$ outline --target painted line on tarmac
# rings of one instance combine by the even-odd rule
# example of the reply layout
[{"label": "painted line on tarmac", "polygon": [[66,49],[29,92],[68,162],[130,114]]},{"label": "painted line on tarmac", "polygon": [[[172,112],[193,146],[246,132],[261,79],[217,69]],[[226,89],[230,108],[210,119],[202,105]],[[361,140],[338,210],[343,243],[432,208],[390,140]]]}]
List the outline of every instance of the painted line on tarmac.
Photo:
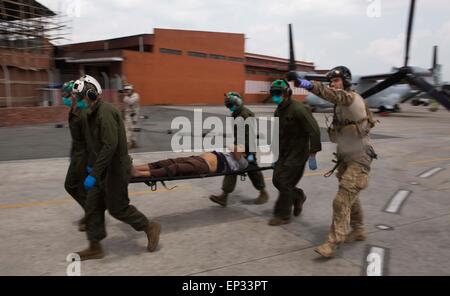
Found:
[{"label": "painted line on tarmac", "polygon": [[388,275],[388,265],[390,250],[386,248],[380,246],[368,245],[365,252],[364,261],[362,265],[362,275],[369,276],[384,276]]},{"label": "painted line on tarmac", "polygon": [[13,209],[30,207],[41,206],[70,203],[74,200],[71,198],[62,198],[60,199],[48,200],[44,201],[40,201],[24,203],[8,204],[0,204],[0,209]]},{"label": "painted line on tarmac", "polygon": [[[66,197],[64,198],[54,199],[50,200],[38,201],[25,203],[7,204],[0,204],[0,209],[13,209],[33,207],[41,206],[56,205],[70,203],[75,201],[70,197]],[[141,191],[129,192],[129,196],[139,196],[144,195],[155,192],[163,192],[176,191],[189,189],[193,187],[187,184],[185,185],[179,185],[175,188],[171,190],[165,189],[158,189],[155,191],[150,190]]]},{"label": "painted line on tarmac", "polygon": [[444,168],[436,167],[437,168],[433,168],[428,170],[424,172],[417,177],[421,178],[428,178],[438,173],[443,170],[444,170]]},{"label": "painted line on tarmac", "polygon": [[441,161],[445,161],[450,160],[450,158],[435,158],[431,159],[427,159],[425,160],[413,161],[407,163],[409,164],[423,164],[428,163]]},{"label": "painted line on tarmac", "polygon": [[[327,174],[328,170],[323,170],[325,171],[321,171],[313,173],[306,173],[303,175],[304,177],[317,176],[323,176],[326,172]],[[271,180],[273,178],[271,177],[266,177],[263,179],[267,180]]]},{"label": "painted line on tarmac", "polygon": [[376,228],[380,230],[389,231],[395,230],[394,229],[394,227],[383,224],[379,224],[375,226],[377,227]]},{"label": "painted line on tarmac", "polygon": [[390,213],[398,214],[404,202],[412,192],[413,191],[405,190],[399,190],[390,200],[384,210],[385,212]]},{"label": "painted line on tarmac", "polygon": [[[0,204],[0,209],[13,209],[22,208],[51,205],[68,203],[74,200],[71,198],[67,197],[63,198],[50,200],[31,202],[26,203],[6,204]],[[189,189],[193,187],[189,184],[185,184],[183,185],[179,185],[171,190],[165,189],[157,189],[156,191],[152,191],[151,189],[143,191],[129,192],[129,196],[136,196],[145,195],[149,193],[156,192],[162,192],[177,191]],[[305,173],[304,176],[321,176],[328,171],[321,171],[316,173]],[[265,177],[265,180],[271,180],[271,177]]]}]

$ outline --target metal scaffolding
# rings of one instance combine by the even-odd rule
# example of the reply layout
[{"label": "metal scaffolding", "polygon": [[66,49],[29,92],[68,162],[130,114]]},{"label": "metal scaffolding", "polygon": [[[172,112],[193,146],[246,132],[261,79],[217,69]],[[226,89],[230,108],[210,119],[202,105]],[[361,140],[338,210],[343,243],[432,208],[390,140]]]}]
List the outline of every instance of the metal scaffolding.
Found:
[{"label": "metal scaffolding", "polygon": [[34,0],[0,0],[0,48],[12,49],[16,50],[32,52],[40,52],[44,49],[50,47],[49,42],[62,40],[66,34],[69,27],[63,16],[52,11]]},{"label": "metal scaffolding", "polygon": [[0,107],[26,106],[47,105],[48,91],[44,90],[54,82],[53,42],[64,40],[69,30],[68,22],[63,15],[56,13],[34,0],[0,0]]}]

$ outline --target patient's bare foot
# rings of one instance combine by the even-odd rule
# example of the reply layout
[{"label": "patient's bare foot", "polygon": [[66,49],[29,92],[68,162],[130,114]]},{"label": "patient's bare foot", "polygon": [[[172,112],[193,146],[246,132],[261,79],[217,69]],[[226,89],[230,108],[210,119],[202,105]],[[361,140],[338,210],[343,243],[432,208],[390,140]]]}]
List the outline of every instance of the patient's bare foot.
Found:
[{"label": "patient's bare foot", "polygon": [[131,173],[133,177],[149,177],[151,176],[150,171],[147,167],[141,166],[132,166],[132,168]]},{"label": "patient's bare foot", "polygon": [[133,166],[132,165],[131,173],[133,177],[137,177],[141,176],[140,171],[136,170],[137,169]]}]

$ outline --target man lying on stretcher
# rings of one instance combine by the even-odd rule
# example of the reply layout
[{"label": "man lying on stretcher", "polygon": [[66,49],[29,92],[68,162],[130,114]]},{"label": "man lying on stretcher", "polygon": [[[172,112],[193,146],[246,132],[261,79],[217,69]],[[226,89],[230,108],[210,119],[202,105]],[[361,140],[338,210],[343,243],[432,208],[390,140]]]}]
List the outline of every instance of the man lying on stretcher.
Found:
[{"label": "man lying on stretcher", "polygon": [[244,149],[240,149],[236,146],[233,145],[228,148],[232,151],[229,153],[223,153],[214,151],[204,153],[198,156],[183,157],[163,160],[143,165],[139,165],[133,166],[133,171],[132,173],[134,177],[148,177],[159,178],[164,177],[187,176],[216,173],[229,173],[244,170],[248,167],[248,162],[245,157]]}]

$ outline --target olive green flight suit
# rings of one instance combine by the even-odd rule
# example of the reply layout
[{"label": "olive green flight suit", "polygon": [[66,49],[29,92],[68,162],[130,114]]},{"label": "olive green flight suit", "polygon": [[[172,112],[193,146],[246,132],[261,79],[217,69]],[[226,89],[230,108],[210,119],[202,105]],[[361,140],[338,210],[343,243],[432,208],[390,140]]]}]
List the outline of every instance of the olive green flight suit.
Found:
[{"label": "olive green flight suit", "polygon": [[86,194],[83,183],[87,175],[86,170],[88,159],[86,141],[84,136],[83,123],[82,117],[86,117],[87,111],[76,108],[71,108],[69,112],[68,120],[71,138],[70,164],[66,176],[64,185],[66,190],[84,210],[85,206]]},{"label": "olive green flight suit", "polygon": [[130,203],[128,192],[128,183],[131,176],[131,170],[132,162],[130,156],[128,155],[126,133],[123,121],[120,112],[111,104],[103,101],[99,101],[88,111],[87,122],[89,127],[88,132],[88,146],[90,150],[90,157],[89,161],[92,166],[93,170],[91,174],[97,181],[94,187],[88,192],[86,204],[87,228],[88,240],[96,242],[106,237],[104,218],[104,212],[106,208],[113,217],[130,225],[137,231],[144,231],[148,226],[149,222],[147,218],[133,206]]},{"label": "olive green flight suit", "polygon": [[[253,185],[256,189],[260,191],[265,188],[265,184],[264,177],[261,171],[254,172],[249,172],[248,175]],[[228,175],[224,177],[222,188],[223,192],[228,194],[234,191],[236,186],[237,180],[237,175]],[[233,112],[232,117],[235,119],[239,117],[243,118],[244,120],[250,117],[255,117],[254,113],[244,106],[240,106],[238,109]],[[248,124],[245,128],[245,152],[248,153],[250,148],[250,141],[253,141],[256,145],[256,139],[249,139],[250,133]],[[237,145],[238,143],[238,125],[234,125],[234,144]],[[255,157],[255,163],[256,161],[256,154]]]},{"label": "olive green flight suit", "polygon": [[275,111],[274,117],[279,117],[279,154],[275,166],[272,181],[274,185],[279,191],[279,195],[274,208],[274,216],[283,219],[288,219],[291,217],[292,207],[295,201],[299,199],[304,200],[305,195],[302,189],[295,187],[303,175],[306,163],[311,153],[315,153],[321,150],[320,129],[310,110],[301,102],[288,98],[281,103]]}]

